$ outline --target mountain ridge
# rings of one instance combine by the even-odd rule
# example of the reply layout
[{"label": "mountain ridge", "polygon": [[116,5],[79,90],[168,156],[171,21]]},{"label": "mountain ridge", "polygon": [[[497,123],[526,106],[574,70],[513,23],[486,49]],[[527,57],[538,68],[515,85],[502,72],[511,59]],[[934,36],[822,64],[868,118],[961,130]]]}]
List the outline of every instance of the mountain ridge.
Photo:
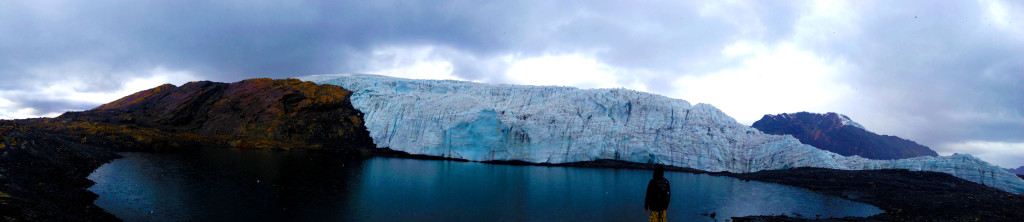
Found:
[{"label": "mountain ridge", "polygon": [[361,117],[362,113],[352,107],[348,98],[352,92],[336,86],[320,85],[295,79],[274,80],[270,79],[250,79],[232,83],[221,83],[206,81],[189,82],[179,87],[167,84],[133,94],[86,111],[65,113],[55,118],[33,119],[21,121],[37,127],[80,136],[82,143],[113,148],[122,151],[134,151],[186,149],[196,146],[224,146],[242,148],[314,148],[371,147],[373,142],[368,139]]},{"label": "mountain ridge", "polygon": [[1014,173],[1020,175],[1024,175],[1024,166],[1021,166],[1015,169],[1011,168],[1006,168],[1006,170],[1012,173]]},{"label": "mountain ridge", "polygon": [[823,114],[804,112],[786,113],[774,115],[768,114],[752,124],[752,127],[766,133],[778,135],[792,135],[803,143],[825,150],[848,156],[855,155],[871,159],[880,159],[884,160],[901,159],[923,156],[939,156],[934,150],[910,140],[888,135],[880,135],[869,131],[846,116],[832,112]]}]

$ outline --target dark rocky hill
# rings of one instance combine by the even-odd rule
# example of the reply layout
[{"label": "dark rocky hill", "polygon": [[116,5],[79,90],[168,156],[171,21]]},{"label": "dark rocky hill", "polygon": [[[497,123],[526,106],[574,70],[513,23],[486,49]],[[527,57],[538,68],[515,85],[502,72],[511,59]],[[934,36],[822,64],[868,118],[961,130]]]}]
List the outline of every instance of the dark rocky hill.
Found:
[{"label": "dark rocky hill", "polygon": [[178,87],[169,84],[136,93],[85,112],[68,112],[56,118],[21,120],[29,126],[80,136],[81,143],[120,150],[147,151],[178,149],[200,146],[230,146],[240,148],[275,148],[286,149],[297,148],[334,149],[371,147],[373,143],[363,125],[361,112],[353,108],[349,100],[351,92],[334,85],[320,85],[295,79],[276,80],[268,79],[252,79],[234,83],[221,83],[205,81],[191,82]]},{"label": "dark rocky hill", "polygon": [[912,141],[893,136],[876,134],[867,130],[844,115],[833,113],[820,114],[803,112],[789,114],[766,115],[751,126],[765,133],[780,135],[792,135],[803,143],[846,156],[856,155],[871,159],[898,159],[922,156],[937,156],[936,152],[927,147]]}]

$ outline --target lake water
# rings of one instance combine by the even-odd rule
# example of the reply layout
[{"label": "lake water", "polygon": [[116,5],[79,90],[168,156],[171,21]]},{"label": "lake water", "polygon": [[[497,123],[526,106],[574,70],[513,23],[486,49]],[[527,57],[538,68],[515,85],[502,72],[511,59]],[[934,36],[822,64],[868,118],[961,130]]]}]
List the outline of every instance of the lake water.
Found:
[{"label": "lake water", "polygon": [[[258,150],[254,151],[210,148],[188,153],[122,153],[125,157],[101,166],[88,178],[98,183],[89,189],[100,196],[94,203],[120,218],[130,221],[255,221],[282,220],[317,221],[629,221],[644,221],[643,202],[646,186],[653,172],[642,170],[500,165],[467,162],[389,158],[356,158],[338,154]],[[819,194],[798,188],[726,177],[672,172],[665,172],[673,192],[668,217],[670,221],[721,221],[733,216],[788,214],[812,218],[817,217],[869,216],[883,212],[874,206]]]}]

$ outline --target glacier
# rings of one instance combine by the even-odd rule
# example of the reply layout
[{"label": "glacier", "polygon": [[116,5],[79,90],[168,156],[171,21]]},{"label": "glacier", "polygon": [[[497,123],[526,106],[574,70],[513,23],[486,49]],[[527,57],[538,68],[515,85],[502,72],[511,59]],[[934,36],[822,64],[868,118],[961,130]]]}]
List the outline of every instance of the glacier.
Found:
[{"label": "glacier", "polygon": [[692,105],[684,100],[626,89],[580,89],[571,87],[489,84],[451,80],[416,80],[366,74],[337,74],[298,77],[305,81],[336,85],[352,91],[351,101],[355,108],[363,112],[365,124],[376,146],[417,154],[464,159],[473,161],[514,160],[536,163],[562,163],[608,159],[645,163],[656,163],[714,172],[725,171],[739,173],[800,167],[815,167],[847,170],[894,169],[943,172],[967,180],[1016,194],[1024,194],[1024,180],[998,167],[966,154],[893,160],[872,160],[856,156],[846,157],[803,144],[791,136],[765,134],[751,127],[741,124],[715,107],[707,104]]}]

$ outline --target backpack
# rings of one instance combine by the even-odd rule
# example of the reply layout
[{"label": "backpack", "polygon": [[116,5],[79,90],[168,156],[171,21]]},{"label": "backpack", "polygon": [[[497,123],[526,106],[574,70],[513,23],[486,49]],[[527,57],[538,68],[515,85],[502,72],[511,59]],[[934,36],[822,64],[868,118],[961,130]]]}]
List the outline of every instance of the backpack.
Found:
[{"label": "backpack", "polygon": [[[654,179],[654,197],[655,203],[659,203],[667,205],[671,197],[670,186],[669,181],[664,178]],[[658,208],[666,206],[658,206]]]}]

